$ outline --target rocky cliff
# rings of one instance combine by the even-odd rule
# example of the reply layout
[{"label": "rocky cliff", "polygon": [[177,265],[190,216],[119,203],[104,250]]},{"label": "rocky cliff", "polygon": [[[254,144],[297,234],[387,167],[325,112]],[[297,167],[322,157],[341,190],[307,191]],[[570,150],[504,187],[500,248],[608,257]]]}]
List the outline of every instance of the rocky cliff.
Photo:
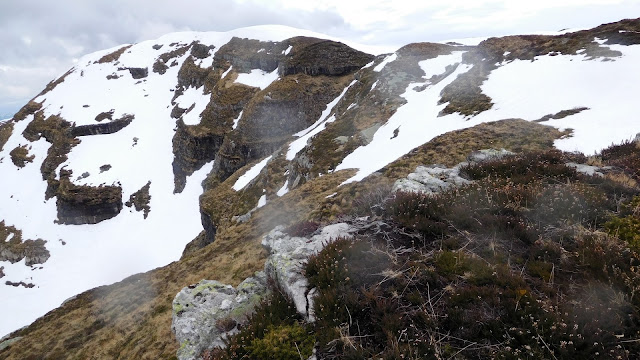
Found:
[{"label": "rocky cliff", "polygon": [[[636,135],[637,105],[627,97],[639,79],[634,67],[640,57],[640,20],[626,20],[575,33],[490,38],[476,45],[413,43],[389,53],[369,54],[365,48],[286,28],[243,29],[228,33],[183,33],[87,55],[0,127],[0,170],[2,175],[0,220],[7,232],[0,269],[7,283],[33,286],[0,285],[0,298],[15,310],[3,333],[32,324],[10,335],[11,344],[0,351],[3,358],[173,358],[181,346],[171,332],[171,319],[191,313],[175,307],[189,301],[210,312],[201,298],[224,288],[218,307],[244,294],[240,283],[266,267],[272,277],[287,277],[271,259],[273,244],[264,249],[260,243],[275,229],[291,231],[277,239],[309,239],[336,223],[385,222],[341,234],[371,239],[376,244],[361,251],[380,259],[382,277],[353,280],[366,287],[379,282],[385,298],[409,302],[391,304],[413,309],[413,303],[428,295],[423,286],[461,286],[464,291],[478,269],[477,256],[497,269],[505,252],[465,254],[467,243],[484,247],[488,234],[451,217],[406,219],[384,206],[395,191],[426,187],[434,191],[468,185],[487,168],[461,179],[458,164],[476,151],[486,149],[521,154],[557,149],[590,153]],[[600,197],[584,190],[595,183],[556,167],[571,162],[585,166],[585,157],[544,152],[539,170],[569,187],[555,190],[537,176],[527,201],[561,189],[581,204],[596,204]],[[531,185],[529,178],[511,187],[499,187],[510,201],[490,214],[481,212],[473,219],[503,225],[502,221],[542,221],[541,212],[556,203],[518,202],[514,188]],[[516,263],[528,277],[514,282],[529,294],[550,278],[545,269],[561,265],[527,251],[533,240],[514,224],[510,234],[521,235]],[[625,205],[637,189],[637,183],[618,155],[603,155],[597,171],[616,180],[598,187],[608,199],[623,194]],[[181,347],[181,354],[216,356],[213,345],[220,345],[196,328],[177,335],[183,343],[194,336],[212,342]],[[326,313],[320,312],[319,323],[338,333],[316,331],[323,336],[357,340],[356,326],[330,323]],[[241,330],[239,317],[197,320],[230,333]],[[430,334],[422,324],[413,324],[420,332],[388,335],[388,339],[416,339]],[[318,355],[331,357],[331,338],[318,338]],[[304,290],[302,315],[289,314],[300,327],[311,308]],[[420,272],[421,288],[399,280],[416,271]],[[362,351],[387,351],[374,347],[377,340],[356,342]],[[316,277],[313,281],[325,302],[332,295]],[[22,305],[15,291],[29,291],[30,306]],[[452,342],[459,356],[467,356],[466,343]],[[380,254],[385,237],[396,255]],[[57,281],[65,281],[65,292],[51,292]],[[607,209],[607,216],[627,216],[620,209]],[[276,325],[280,331],[298,331],[289,323]],[[549,228],[536,228],[540,236],[554,236]],[[625,171],[606,172],[608,161]],[[537,299],[551,305],[552,295],[545,293]],[[445,314],[434,308],[434,324]],[[431,278],[419,271],[442,270]],[[55,266],[47,266],[49,256],[58,259]],[[585,72],[594,77],[587,85],[583,80]],[[367,297],[355,286],[349,292]],[[527,267],[528,255],[538,268]]]}]

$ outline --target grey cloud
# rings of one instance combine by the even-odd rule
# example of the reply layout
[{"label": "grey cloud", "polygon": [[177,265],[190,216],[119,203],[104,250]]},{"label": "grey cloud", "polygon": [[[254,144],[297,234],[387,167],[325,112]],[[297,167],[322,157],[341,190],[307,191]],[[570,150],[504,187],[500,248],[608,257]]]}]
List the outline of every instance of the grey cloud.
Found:
[{"label": "grey cloud", "polygon": [[[343,29],[349,27],[337,13],[329,11],[309,12],[277,9],[271,6],[254,2],[245,2],[198,0],[185,1],[165,0],[139,0],[135,1],[119,0],[61,0],[57,1],[23,0],[21,1],[0,1],[0,43],[4,45],[0,55],[0,109],[17,106],[8,103],[24,101],[38,93],[52,78],[64,72],[73,65],[72,60],[84,54],[126,43],[133,43],[157,37],[169,32],[189,30],[200,31],[225,31],[241,27],[268,24],[280,24],[320,31],[327,29]],[[33,69],[32,73],[12,70],[2,71],[7,68]],[[24,95],[25,88],[31,89],[29,95]]]}]

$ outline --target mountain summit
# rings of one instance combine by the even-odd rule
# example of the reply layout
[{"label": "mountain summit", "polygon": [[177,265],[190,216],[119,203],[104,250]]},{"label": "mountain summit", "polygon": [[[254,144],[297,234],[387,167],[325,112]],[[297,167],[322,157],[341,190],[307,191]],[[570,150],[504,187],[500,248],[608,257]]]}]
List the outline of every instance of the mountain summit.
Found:
[{"label": "mountain summit", "polygon": [[34,323],[9,337],[18,341],[0,353],[10,360],[48,353],[50,358],[163,358],[175,355],[177,345],[171,335],[172,300],[182,288],[208,278],[236,285],[262,268],[268,255],[259,244],[274,228],[308,221],[329,224],[357,207],[364,192],[372,193],[414,172],[419,165],[455,166],[474,151],[492,148],[516,152],[553,148],[592,155],[612,144],[633,139],[638,131],[638,104],[631,98],[640,80],[640,18],[602,25],[593,29],[557,35],[522,35],[486,39],[476,46],[453,43],[413,43],[389,53],[300,30],[277,26],[247,28],[224,33],[177,33],[137,44],[121,46],[85,56],[73,68],[54,81],[10,119],[0,122],[0,301],[4,306],[0,335]]}]

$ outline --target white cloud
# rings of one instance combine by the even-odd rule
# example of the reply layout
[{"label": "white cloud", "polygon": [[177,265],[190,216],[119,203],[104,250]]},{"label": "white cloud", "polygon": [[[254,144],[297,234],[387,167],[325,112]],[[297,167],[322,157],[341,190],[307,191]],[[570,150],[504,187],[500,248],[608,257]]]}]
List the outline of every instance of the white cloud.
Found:
[{"label": "white cloud", "polygon": [[0,57],[0,65],[31,69],[30,71],[0,72],[0,82],[7,85],[0,89],[0,104],[23,98],[24,87],[30,87],[32,96],[37,94],[48,81],[67,70],[79,56],[89,52],[158,37],[169,32],[189,30],[202,31],[225,31],[240,27],[267,24],[281,24],[307,29],[352,41],[375,45],[400,46],[412,42],[483,36],[495,36],[564,28],[591,27],[607,22],[640,16],[640,0],[544,0],[528,1],[482,0],[419,1],[409,0],[322,0],[307,2],[296,0],[244,0],[226,1],[192,0],[185,2],[170,0],[94,0],[90,1],[60,0],[53,2],[37,0],[0,1],[0,43],[4,45]]}]

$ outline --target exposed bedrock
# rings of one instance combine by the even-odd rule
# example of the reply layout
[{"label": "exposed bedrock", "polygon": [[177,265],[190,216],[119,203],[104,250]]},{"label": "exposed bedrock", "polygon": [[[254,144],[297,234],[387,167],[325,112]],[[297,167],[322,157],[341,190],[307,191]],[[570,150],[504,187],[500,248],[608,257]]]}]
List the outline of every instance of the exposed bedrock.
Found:
[{"label": "exposed bedrock", "polygon": [[226,137],[216,157],[213,172],[220,180],[224,180],[241,167],[254,160],[269,155],[285,143],[291,139],[291,135],[305,129],[313,124],[319,119],[327,104],[338,96],[354,77],[350,75],[341,77],[313,76],[298,74],[277,80],[264,90],[255,95],[245,107],[242,118],[235,132]]},{"label": "exposed bedrock", "polygon": [[58,223],[78,225],[83,224],[95,224],[114,217],[118,215],[123,208],[122,195],[122,190],[120,186],[78,186],[71,183],[67,178],[63,178],[57,190],[57,201]]},{"label": "exposed bedrock", "polygon": [[[185,125],[182,120],[178,120],[176,130],[173,139],[173,148],[174,158],[173,163],[174,181],[175,185],[174,192],[178,193],[182,191],[186,183],[186,178],[205,164],[213,160],[221,147],[225,136],[233,130],[234,119],[238,118],[243,108],[259,90],[242,84],[237,84],[220,79],[220,74],[214,77],[208,75],[207,79],[215,80],[211,86],[211,99],[204,110],[200,115],[200,123],[196,125]],[[180,108],[176,105],[171,115],[178,118],[190,110]],[[221,70],[212,70],[211,75]]]},{"label": "exposed bedrock", "polygon": [[74,137],[81,136],[85,136],[107,134],[111,134],[121,130],[130,124],[134,120],[135,116],[127,114],[119,119],[109,122],[96,124],[76,126],[71,128],[71,135]]},{"label": "exposed bedrock", "polygon": [[146,78],[148,75],[148,68],[144,67],[146,68],[127,68],[131,75],[133,79],[139,79]]},{"label": "exposed bedrock", "polygon": [[25,259],[25,265],[30,266],[36,264],[41,264],[47,261],[50,256],[49,251],[45,248],[46,241],[41,239],[23,241],[22,236],[22,231],[12,226],[7,226],[4,221],[0,221],[0,261],[8,261],[11,263],[15,263]]},{"label": "exposed bedrock", "polygon": [[[344,44],[328,40],[323,40],[309,45],[298,51],[292,52],[292,57],[286,57],[278,66],[279,74],[283,76],[301,73],[313,76],[323,75],[332,76],[342,76],[353,72],[361,68],[374,59],[374,56],[351,48]],[[305,38],[297,38],[298,41],[303,41]]]},{"label": "exposed bedrock", "polygon": [[174,159],[172,164],[174,176],[174,193],[178,193],[182,192],[186,184],[186,178],[205,164],[213,160],[217,151],[222,144],[224,136],[210,131],[205,131],[198,127],[185,125],[182,120],[178,120],[177,125],[177,129],[174,135],[173,139]]},{"label": "exposed bedrock", "polygon": [[279,61],[285,56],[283,53],[288,46],[287,42],[281,42],[261,41],[234,37],[226,44],[220,47],[215,55],[214,64],[215,67],[225,68],[226,63],[230,64],[236,72],[249,72],[254,69],[259,69],[267,72],[271,72],[278,68]]}]

